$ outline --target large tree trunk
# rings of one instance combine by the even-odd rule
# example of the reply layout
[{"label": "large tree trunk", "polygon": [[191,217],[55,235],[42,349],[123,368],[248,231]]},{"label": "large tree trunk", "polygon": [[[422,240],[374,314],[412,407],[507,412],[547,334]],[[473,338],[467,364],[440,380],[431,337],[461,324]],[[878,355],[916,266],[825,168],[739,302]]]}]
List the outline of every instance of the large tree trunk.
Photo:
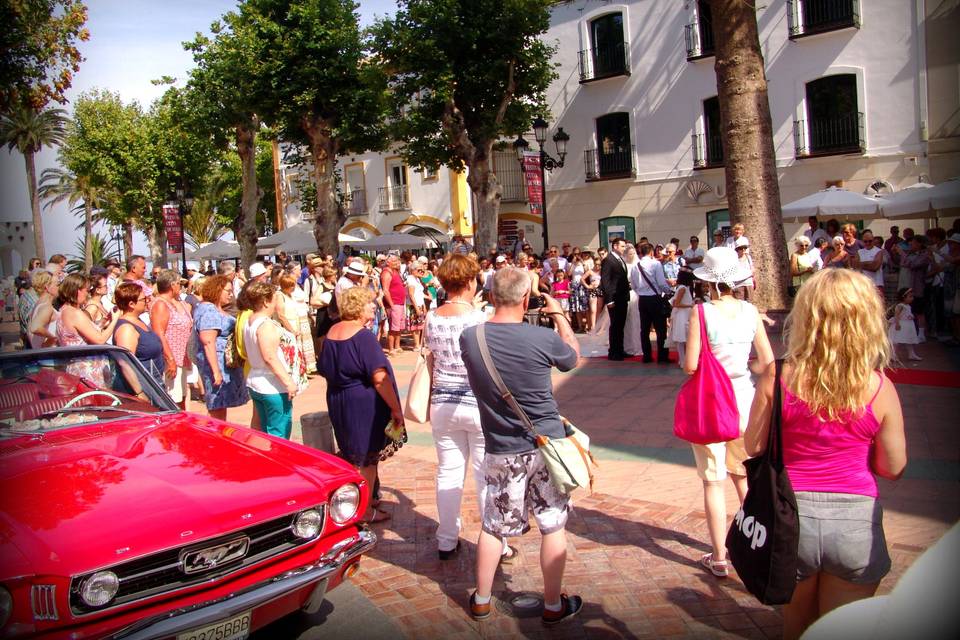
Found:
[{"label": "large tree trunk", "polygon": [[263,193],[257,182],[256,173],[255,139],[258,123],[255,121],[248,125],[237,126],[235,132],[237,151],[241,161],[242,181],[241,213],[235,231],[241,252],[241,261],[243,268],[248,269],[256,259],[258,234],[256,224],[256,215],[258,206]]},{"label": "large tree trunk", "polygon": [[91,204],[85,199],[84,202],[84,260],[85,270],[88,274],[93,264],[92,229],[92,220],[93,212]]},{"label": "large tree trunk", "polygon": [[469,171],[467,180],[472,192],[476,197],[477,209],[474,222],[475,226],[474,247],[479,256],[486,256],[489,251],[497,246],[498,232],[498,219],[502,193],[498,179],[491,166],[492,144],[487,148],[474,154],[472,160],[468,165]]},{"label": "large tree trunk", "polygon": [[163,261],[162,244],[162,240],[160,236],[160,232],[156,225],[148,225],[144,230],[147,239],[151,262],[153,266],[159,266],[164,267]]},{"label": "large tree trunk", "polygon": [[788,304],[789,263],[783,226],[764,63],[759,41],[754,0],[711,0],[714,38],[716,45],[715,66],[720,112],[727,197],[732,221],[742,223],[751,242],[751,249],[757,285],[754,302],[762,309],[785,310]]},{"label": "large tree trunk", "polygon": [[338,148],[337,140],[333,136],[330,124],[321,119],[304,118],[302,126],[310,142],[310,151],[313,164],[317,196],[317,206],[314,227],[314,234],[321,254],[338,255],[338,234],[346,219],[345,211],[336,197],[335,175],[334,171]]},{"label": "large tree trunk", "polygon": [[129,263],[130,258],[133,254],[134,219],[130,218],[123,224],[124,240],[124,259],[125,263]]},{"label": "large tree trunk", "polygon": [[45,264],[46,260],[40,204],[39,196],[36,177],[35,160],[35,153],[31,148],[24,152],[24,156],[32,216],[33,226],[34,240],[36,256]]}]

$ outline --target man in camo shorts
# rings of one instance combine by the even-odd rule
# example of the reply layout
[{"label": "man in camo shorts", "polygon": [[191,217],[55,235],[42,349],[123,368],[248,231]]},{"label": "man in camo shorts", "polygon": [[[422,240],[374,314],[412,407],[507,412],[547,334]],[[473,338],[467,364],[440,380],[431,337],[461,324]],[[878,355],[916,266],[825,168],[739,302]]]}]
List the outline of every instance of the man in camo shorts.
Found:
[{"label": "man in camo shorts", "polygon": [[[580,596],[562,594],[561,587],[566,555],[565,527],[570,509],[569,496],[558,490],[551,479],[533,437],[502,397],[483,362],[477,336],[478,325],[464,329],[460,339],[462,354],[471,387],[477,399],[485,445],[483,468],[486,486],[477,556],[477,588],[470,600],[472,617],[482,619],[491,615],[491,590],[502,548],[501,538],[521,535],[529,530],[528,515],[532,515],[542,534],[540,558],[544,579],[544,624],[552,625],[577,614],[583,608]],[[575,367],[579,356],[578,343],[558,301],[548,296],[541,312],[550,316],[559,332],[523,323],[530,292],[528,273],[512,266],[498,270],[493,278],[492,295],[496,314],[482,326],[491,358],[504,383],[542,436],[557,438],[566,436],[552,391],[550,374],[553,366],[567,372]]]}]

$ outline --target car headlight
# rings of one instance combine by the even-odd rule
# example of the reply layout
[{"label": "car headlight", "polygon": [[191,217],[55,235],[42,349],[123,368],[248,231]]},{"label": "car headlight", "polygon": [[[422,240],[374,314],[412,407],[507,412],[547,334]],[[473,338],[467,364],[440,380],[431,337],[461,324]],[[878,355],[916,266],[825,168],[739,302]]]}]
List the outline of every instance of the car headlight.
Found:
[{"label": "car headlight", "polygon": [[329,500],[329,509],[331,518],[338,524],[342,524],[346,522],[356,515],[360,501],[360,490],[358,486],[354,484],[346,484],[334,491]]},{"label": "car headlight", "polygon": [[100,607],[109,603],[115,596],[119,588],[119,580],[116,574],[111,571],[99,571],[84,580],[80,589],[80,595],[85,604],[92,607]]},{"label": "car headlight", "polygon": [[316,509],[308,509],[297,514],[292,527],[293,533],[300,538],[309,539],[316,537],[320,532],[322,525],[322,514]]},{"label": "car headlight", "polygon": [[0,629],[6,624],[9,619],[13,609],[13,601],[12,596],[6,588],[0,586]]}]

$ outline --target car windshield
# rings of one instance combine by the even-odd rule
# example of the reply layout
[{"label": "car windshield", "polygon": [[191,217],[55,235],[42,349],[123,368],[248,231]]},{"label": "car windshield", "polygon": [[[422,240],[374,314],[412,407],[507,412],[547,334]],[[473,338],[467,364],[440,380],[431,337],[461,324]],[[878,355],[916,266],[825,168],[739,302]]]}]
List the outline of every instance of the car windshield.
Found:
[{"label": "car windshield", "polygon": [[0,355],[0,438],[25,433],[42,433],[75,425],[178,410],[165,392],[125,350],[105,348],[52,349]]}]

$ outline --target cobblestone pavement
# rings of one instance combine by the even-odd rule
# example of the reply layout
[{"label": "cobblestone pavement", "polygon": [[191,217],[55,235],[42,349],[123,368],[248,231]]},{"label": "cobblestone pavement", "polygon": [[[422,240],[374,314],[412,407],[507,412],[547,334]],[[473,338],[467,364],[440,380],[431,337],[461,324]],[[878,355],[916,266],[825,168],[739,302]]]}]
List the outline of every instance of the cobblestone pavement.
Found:
[{"label": "cobblestone pavement", "polygon": [[[720,581],[699,568],[697,560],[708,548],[701,489],[688,445],[672,437],[673,400],[685,377],[676,365],[647,365],[586,358],[575,371],[553,376],[561,411],[590,434],[600,465],[595,493],[577,492],[568,530],[568,557],[564,589],[584,596],[585,608],[579,617],[555,628],[543,628],[536,607],[531,618],[506,605],[520,592],[539,594],[542,584],[538,561],[539,536],[536,530],[510,542],[520,549],[519,561],[498,571],[494,592],[498,605],[497,613],[487,621],[473,622],[465,610],[473,586],[475,545],[480,523],[470,478],[465,493],[461,552],[449,561],[439,562],[436,552],[435,455],[428,425],[409,425],[410,444],[381,466],[385,508],[393,518],[375,527],[381,541],[354,580],[369,599],[399,624],[408,638],[513,638],[779,637],[781,620],[777,607],[760,606],[734,576]],[[907,424],[909,466],[903,479],[896,483],[882,481],[880,490],[893,569],[882,583],[880,593],[889,591],[902,573],[959,518],[958,462],[960,451],[956,417],[960,402],[959,388],[898,384]],[[960,351],[928,342],[917,349],[925,359],[918,367],[956,377],[960,371]],[[307,392],[295,401],[295,416],[324,409],[324,382],[316,377]],[[414,367],[415,355],[408,353],[393,360],[400,386],[404,390]],[[244,425],[249,419],[249,408],[231,410],[229,419]],[[732,486],[727,493],[729,518],[737,506]],[[584,350],[597,350],[592,342]]]}]

